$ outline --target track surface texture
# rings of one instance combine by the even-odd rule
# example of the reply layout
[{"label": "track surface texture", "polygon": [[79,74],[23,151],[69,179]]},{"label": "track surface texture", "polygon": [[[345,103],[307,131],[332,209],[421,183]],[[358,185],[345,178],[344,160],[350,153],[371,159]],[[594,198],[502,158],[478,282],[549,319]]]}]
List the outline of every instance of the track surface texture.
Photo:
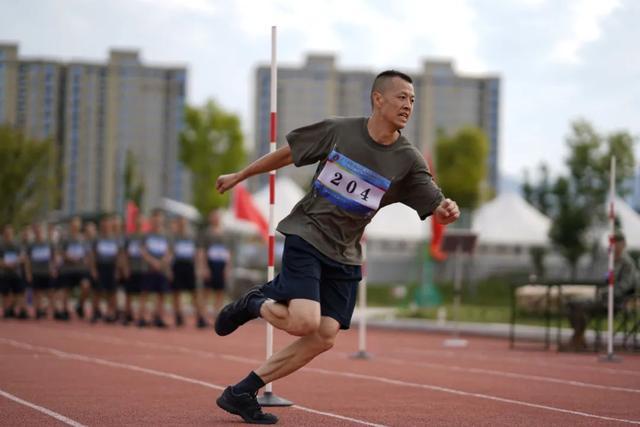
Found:
[{"label": "track surface texture", "polygon": [[[282,426],[418,426],[619,425],[640,423],[640,359],[638,355],[624,354],[621,363],[601,363],[594,354],[577,354],[508,349],[505,340],[470,338],[468,348],[449,349],[442,346],[445,336],[410,332],[370,330],[368,334],[369,351],[374,356],[368,360],[355,360],[349,357],[357,348],[357,330],[340,333],[334,349],[323,354],[302,370],[273,384],[275,394],[294,400],[295,407],[264,409],[279,416]],[[0,425],[42,426],[69,425],[79,426],[166,425],[239,425],[242,420],[219,409],[214,401],[224,387],[240,380],[264,358],[265,323],[252,321],[227,338],[216,337],[212,330],[196,330],[193,326],[163,330],[89,324],[75,321],[69,323],[0,321]],[[276,349],[291,341],[292,337],[276,331],[275,337]]]}]

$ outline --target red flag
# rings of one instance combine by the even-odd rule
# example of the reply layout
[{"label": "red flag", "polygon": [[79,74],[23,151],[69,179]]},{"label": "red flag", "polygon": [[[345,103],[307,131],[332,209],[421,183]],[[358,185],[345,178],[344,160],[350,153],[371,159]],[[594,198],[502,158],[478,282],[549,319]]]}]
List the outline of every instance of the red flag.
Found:
[{"label": "red flag", "polygon": [[136,220],[138,216],[139,210],[134,201],[128,201],[126,207],[126,217],[125,221],[126,225],[126,234],[132,234],[136,232]]},{"label": "red flag", "polygon": [[257,226],[266,242],[268,239],[268,222],[257,208],[251,195],[243,185],[237,185],[233,191],[233,210],[236,218],[245,220],[253,223]]},{"label": "red flag", "polygon": [[[431,223],[432,225],[432,237],[430,247],[430,254],[432,258],[436,261],[444,261],[447,257],[446,253],[442,252],[441,247],[445,229],[445,225],[441,224],[432,217]],[[426,158],[431,172],[434,180],[436,176],[432,160],[429,154],[425,153]]]}]

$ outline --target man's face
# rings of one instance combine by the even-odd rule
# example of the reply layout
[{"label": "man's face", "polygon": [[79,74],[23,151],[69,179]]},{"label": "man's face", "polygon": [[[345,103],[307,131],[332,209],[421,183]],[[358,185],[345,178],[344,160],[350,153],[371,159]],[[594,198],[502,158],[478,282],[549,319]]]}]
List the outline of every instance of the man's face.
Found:
[{"label": "man's face", "polygon": [[6,241],[10,241],[14,239],[14,231],[12,226],[5,226],[3,232],[3,237]]},{"label": "man's face", "polygon": [[164,215],[161,213],[156,213],[152,215],[152,217],[151,224],[155,232],[160,231],[164,223]]},{"label": "man's face", "polygon": [[412,112],[415,99],[414,89],[412,84],[398,77],[394,77],[387,81],[383,91],[375,93],[381,95],[374,97],[376,105],[385,120],[393,124],[398,129],[403,129],[407,124]]},{"label": "man's face", "polygon": [[218,226],[220,223],[220,217],[218,211],[212,211],[209,215],[209,222],[210,226],[214,227],[218,227]]},{"label": "man's face", "polygon": [[70,225],[70,230],[73,235],[77,234],[81,231],[82,223],[81,219],[79,217],[75,217],[71,220]]},{"label": "man's face", "polygon": [[34,224],[32,228],[36,239],[40,241],[44,239],[44,226],[41,224]]}]

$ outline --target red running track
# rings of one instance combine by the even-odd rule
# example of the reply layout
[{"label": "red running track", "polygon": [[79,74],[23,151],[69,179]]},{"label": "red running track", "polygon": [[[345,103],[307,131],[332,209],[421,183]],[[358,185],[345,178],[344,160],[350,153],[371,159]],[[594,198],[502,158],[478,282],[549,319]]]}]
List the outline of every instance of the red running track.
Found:
[{"label": "red running track", "polygon": [[[279,426],[334,426],[342,425],[429,426],[605,425],[640,424],[640,356],[625,354],[621,363],[609,364],[598,362],[595,354],[570,354],[507,349],[506,341],[471,337],[466,349],[444,349],[443,336],[411,332],[371,330],[368,335],[369,350],[375,357],[367,361],[349,359],[357,345],[357,331],[348,331],[340,335],[334,349],[322,355],[301,371],[275,383],[274,392],[295,401],[296,407],[268,409],[280,417]],[[217,408],[214,402],[221,389],[243,377],[263,359],[265,323],[253,321],[229,337],[219,338],[210,330],[203,331],[192,328],[159,330],[128,327],[72,323],[2,321],[0,325],[0,425],[238,425],[240,419]],[[276,332],[276,348],[285,344],[293,338]]]}]

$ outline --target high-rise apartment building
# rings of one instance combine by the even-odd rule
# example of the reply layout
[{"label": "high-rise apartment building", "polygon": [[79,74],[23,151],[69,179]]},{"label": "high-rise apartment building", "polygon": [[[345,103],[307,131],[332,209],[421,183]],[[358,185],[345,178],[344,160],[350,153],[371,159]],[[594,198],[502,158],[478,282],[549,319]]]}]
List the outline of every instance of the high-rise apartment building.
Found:
[{"label": "high-rise apartment building", "polygon": [[[433,152],[439,129],[450,135],[465,126],[474,126],[482,129],[490,142],[486,182],[489,187],[497,190],[499,176],[498,165],[499,146],[500,78],[495,75],[471,76],[457,74],[451,62],[426,60],[422,69],[416,72],[409,72],[414,82],[416,101],[412,118],[402,133],[422,150]],[[285,134],[292,129],[333,116],[366,116],[371,113],[370,98],[371,85],[377,72],[358,70],[341,70],[336,67],[335,58],[330,55],[309,55],[303,67],[278,67],[278,143],[283,143]],[[262,65],[256,71],[255,114],[256,155],[262,155],[268,152],[270,99],[270,68]],[[287,169],[283,172],[291,176],[303,185],[313,172],[313,166],[299,169]]]},{"label": "high-rise apartment building", "polygon": [[128,153],[133,157],[138,177],[144,185],[143,206],[148,209],[159,205],[163,196],[184,202],[190,199],[189,176],[178,161],[178,136],[182,128],[186,85],[186,71],[184,67],[161,67],[142,64],[136,51],[112,50],[108,63],[66,62],[19,58],[17,45],[0,44],[0,123],[7,123],[21,129],[29,137],[54,139],[58,147],[63,170],[62,209],[66,214],[108,211],[123,211],[125,200],[124,172]]}]

